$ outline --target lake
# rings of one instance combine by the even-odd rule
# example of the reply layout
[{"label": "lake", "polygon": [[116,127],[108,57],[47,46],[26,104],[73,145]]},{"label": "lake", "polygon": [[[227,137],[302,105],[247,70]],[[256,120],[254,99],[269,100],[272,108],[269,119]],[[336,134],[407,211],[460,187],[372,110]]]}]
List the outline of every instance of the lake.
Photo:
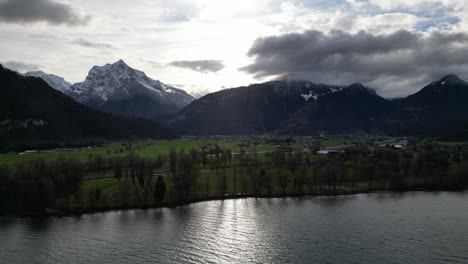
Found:
[{"label": "lake", "polygon": [[377,193],[330,197],[322,197],[246,199],[201,202],[179,207],[143,210],[115,211],[72,217],[37,219],[23,218],[0,218],[0,263],[7,263],[178,263],[425,263],[468,263],[468,193],[434,192],[409,192],[404,194],[392,193]]}]

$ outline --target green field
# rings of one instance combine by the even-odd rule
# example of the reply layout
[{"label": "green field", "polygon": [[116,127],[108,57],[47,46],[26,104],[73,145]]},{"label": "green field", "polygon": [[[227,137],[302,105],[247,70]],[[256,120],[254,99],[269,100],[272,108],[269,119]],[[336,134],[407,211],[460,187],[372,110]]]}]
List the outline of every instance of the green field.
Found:
[{"label": "green field", "polygon": [[[209,144],[217,144],[222,148],[227,148],[231,149],[233,153],[239,152],[240,148],[237,144],[250,142],[251,141],[238,138],[214,139],[206,138],[200,139],[186,139],[170,140],[148,141],[131,142],[131,149],[126,148],[127,142],[119,143],[113,143],[106,146],[87,148],[83,148],[66,151],[47,152],[22,154],[15,153],[7,154],[0,154],[0,165],[10,165],[15,164],[21,161],[26,161],[38,159],[50,160],[54,160],[60,157],[73,158],[78,160],[85,161],[93,156],[100,155],[108,158],[122,156],[133,153],[141,157],[146,157],[155,158],[159,155],[167,155],[172,146],[178,150],[183,148],[187,151],[193,148],[199,148],[204,145]],[[260,144],[255,146],[256,152],[269,151],[273,150],[273,146]],[[253,146],[244,148],[247,152],[253,151]]]},{"label": "green field", "polygon": [[[378,148],[379,143],[363,138],[338,138],[316,139],[312,138],[214,137],[210,138],[184,138],[176,140],[168,140],[115,143],[104,146],[63,151],[21,154],[0,154],[0,178],[3,182],[4,202],[0,198],[0,203],[11,211],[35,208],[55,208],[77,212],[98,208],[129,207],[159,204],[163,202],[171,203],[198,198],[214,198],[227,195],[284,195],[353,192],[372,190],[388,190],[406,188],[459,188],[463,187],[468,164],[462,157],[460,149],[440,143],[435,144],[431,147],[413,145],[404,151],[386,147]],[[338,155],[318,155],[308,150],[331,148],[344,149],[356,144],[360,146]],[[360,144],[377,147],[372,156],[368,149]],[[212,148],[216,143],[221,149]],[[173,147],[178,152],[170,152]],[[198,151],[191,152],[192,147]]]},{"label": "green field", "polygon": [[[154,202],[150,192],[145,203],[144,189],[137,183],[133,184],[130,178],[121,179],[120,181],[114,178],[103,178],[103,179],[84,180],[81,192],[81,202],[75,201],[73,197],[70,198],[71,208],[74,204],[86,207],[91,207],[89,200],[90,193],[97,189],[101,190],[101,203],[96,206],[116,206],[124,204],[142,204]],[[241,168],[236,168],[237,177],[234,177],[234,168],[228,168],[224,171],[221,169],[218,177],[214,169],[203,170],[198,173],[195,185],[191,188],[191,195],[202,197],[206,197],[218,195],[245,193],[253,193],[252,177],[259,177],[259,175],[247,175],[240,172]],[[279,179],[276,174],[276,170],[268,169],[267,171],[271,185],[271,193],[277,195],[281,194],[281,189],[278,185]],[[175,192],[171,176],[164,176],[167,187],[166,201],[176,201],[179,195]],[[285,170],[284,172],[290,180],[287,187],[288,192],[293,191],[293,179],[295,176],[289,171]],[[313,175],[313,170],[309,169],[305,169],[301,172],[306,179]],[[122,201],[121,192],[124,187],[128,188],[125,202]],[[263,193],[269,193],[265,186],[261,191]],[[225,174],[225,187],[223,187],[222,178]],[[151,185],[155,183],[157,177],[153,177]]]},{"label": "green field", "polygon": [[468,141],[437,141],[438,144],[448,146],[457,146],[468,145]]},{"label": "green field", "polygon": [[[131,148],[127,149],[128,142],[114,143],[105,146],[75,149],[71,150],[49,152],[45,151],[38,153],[18,154],[20,153],[0,154],[0,165],[13,165],[19,162],[39,159],[50,160],[54,160],[60,157],[78,159],[76,160],[86,161],[94,156],[99,155],[106,158],[124,156],[130,153],[133,153],[141,157],[155,158],[159,155],[167,155],[172,146],[178,150],[183,148],[187,151],[194,147],[198,149],[202,146],[208,144],[217,144],[224,149],[231,149],[233,153],[238,153],[241,149],[238,145],[243,144],[248,146],[242,148],[247,152],[263,152],[271,151],[276,147],[272,144],[265,143],[262,138],[224,137],[222,138],[205,138],[193,139],[185,138],[174,140],[143,141],[131,142]],[[354,142],[365,143],[366,139],[327,139],[321,141],[321,146],[325,148],[339,146],[350,146]],[[290,144],[291,147],[300,148],[307,144],[312,143],[317,140],[300,138],[294,143]]]}]

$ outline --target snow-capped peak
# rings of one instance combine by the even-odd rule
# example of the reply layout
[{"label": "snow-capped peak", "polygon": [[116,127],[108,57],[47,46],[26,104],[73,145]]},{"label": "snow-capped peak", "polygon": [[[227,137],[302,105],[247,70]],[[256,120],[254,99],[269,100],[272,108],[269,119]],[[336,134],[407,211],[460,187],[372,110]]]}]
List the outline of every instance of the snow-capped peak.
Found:
[{"label": "snow-capped peak", "polygon": [[103,104],[109,101],[118,101],[127,100],[138,95],[139,96],[153,98],[158,101],[165,104],[171,104],[182,107],[191,102],[194,98],[182,90],[166,85],[160,81],[149,78],[144,72],[134,69],[126,64],[123,60],[119,60],[111,64],[106,64],[102,66],[95,66],[91,68],[84,82],[78,83],[73,85],[67,94],[74,98],[78,101],[84,103],[91,101],[95,104]]},{"label": "snow-capped peak", "polygon": [[309,101],[312,97],[315,100],[317,100],[322,96],[326,95],[342,90],[342,87],[340,86],[327,85],[316,82],[306,82],[303,89],[303,93],[301,93],[302,98],[303,97],[305,101]]},{"label": "snow-capped peak", "polygon": [[52,74],[48,74],[41,71],[31,71],[25,73],[25,76],[37,77],[43,79],[48,85],[57,90],[63,92],[67,91],[70,88],[71,84],[69,83],[63,78],[59,76]]},{"label": "snow-capped peak", "polygon": [[134,69],[129,66],[121,59],[116,62],[111,64],[106,64],[103,66],[93,66],[89,72],[86,79],[93,79],[97,76],[104,75],[108,75],[108,77],[112,76],[118,79],[123,79],[135,77],[143,78],[147,77],[144,72]]},{"label": "snow-capped peak", "polygon": [[448,75],[441,79],[438,83],[441,85],[451,85],[463,83],[466,83],[466,81],[462,79],[455,75]]}]

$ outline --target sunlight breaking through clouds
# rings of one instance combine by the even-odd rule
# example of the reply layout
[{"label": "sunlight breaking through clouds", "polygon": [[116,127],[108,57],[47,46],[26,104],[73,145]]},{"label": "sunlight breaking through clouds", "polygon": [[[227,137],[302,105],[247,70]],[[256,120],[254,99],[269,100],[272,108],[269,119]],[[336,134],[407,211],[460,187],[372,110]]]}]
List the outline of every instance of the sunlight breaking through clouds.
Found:
[{"label": "sunlight breaking through clouds", "polygon": [[[247,52],[255,45],[255,39],[272,37],[285,38],[291,34],[303,35],[313,31],[326,35],[337,30],[353,36],[362,30],[369,36],[393,35],[404,30],[409,34],[424,39],[436,34],[449,35],[468,32],[468,9],[464,1],[452,0],[437,1],[433,0],[398,1],[364,0],[308,0],[214,1],[181,0],[169,1],[126,0],[122,1],[99,1],[17,0],[0,0],[0,30],[3,40],[0,44],[0,61],[13,61],[28,64],[43,65],[44,70],[59,75],[72,82],[82,81],[91,67],[123,59],[156,79],[170,83],[176,82],[188,88],[188,92],[214,91],[227,87],[235,87],[273,79],[270,69],[296,65],[285,72],[291,73],[301,66],[299,62],[273,60],[276,65],[266,65],[264,69],[259,69],[261,63]],[[419,69],[410,72],[415,74],[394,87],[388,83],[398,81],[401,76],[390,73],[386,75],[380,74],[377,82],[370,73],[352,80],[349,71],[340,71],[339,67],[327,75],[334,75],[326,82],[345,81],[362,81],[381,89],[379,93],[391,96],[404,95],[432,78],[439,77],[442,69],[452,70],[455,63],[444,64],[434,60]],[[367,63],[375,64],[378,56],[374,54],[372,60],[367,56],[355,63],[355,67]],[[317,81],[315,75],[304,76],[302,69],[295,73],[297,77]],[[456,46],[454,50],[443,50],[438,54],[457,53],[462,47]],[[332,64],[321,64],[316,67],[322,71]],[[392,56],[392,60],[401,63],[397,56]],[[413,48],[406,52],[415,55]],[[276,55],[286,60],[288,56]],[[417,62],[409,64],[415,67]],[[257,70],[251,70],[254,64]]]}]

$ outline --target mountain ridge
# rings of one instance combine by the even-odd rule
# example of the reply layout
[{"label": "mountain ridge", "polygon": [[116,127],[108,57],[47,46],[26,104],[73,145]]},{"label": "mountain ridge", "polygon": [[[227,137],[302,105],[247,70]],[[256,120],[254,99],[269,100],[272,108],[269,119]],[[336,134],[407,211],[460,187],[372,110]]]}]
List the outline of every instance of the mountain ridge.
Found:
[{"label": "mountain ridge", "polygon": [[53,74],[49,74],[42,71],[29,71],[24,74],[25,76],[30,77],[37,77],[43,79],[47,84],[53,88],[62,92],[64,92],[68,90],[72,84],[68,82],[63,78],[57,75]]},{"label": "mountain ridge", "polygon": [[66,92],[66,94],[81,103],[90,107],[107,112],[127,116],[141,117],[155,120],[163,115],[176,112],[195,99],[183,90],[165,84],[157,80],[150,79],[143,71],[137,70],[129,66],[122,60],[118,60],[117,62],[100,66],[94,66],[90,69],[86,78],[83,82],[75,83]]},{"label": "mountain ridge", "polygon": [[468,120],[468,107],[464,103],[468,98],[468,83],[454,75],[448,75],[426,86],[416,93],[400,99],[389,99],[379,96],[375,90],[358,83],[345,86],[336,86],[305,81],[281,80],[222,90],[199,98],[168,119],[168,124],[182,134],[204,135],[209,134],[284,134],[307,135],[326,133],[350,133],[355,132],[378,133],[397,135],[425,135],[449,122],[464,120]]},{"label": "mountain ridge", "polygon": [[[358,83],[347,85],[331,85],[309,81],[293,80],[277,80],[218,91],[195,99],[184,91],[164,84],[148,77],[144,72],[131,68],[122,59],[114,63],[91,67],[85,81],[70,86],[63,93],[92,108],[125,116],[134,116],[152,119],[164,119],[167,124],[183,134],[207,135],[218,134],[285,134],[304,135],[326,133],[350,133],[354,132],[377,133],[396,135],[426,135],[433,130],[442,131],[443,125],[457,122],[457,128],[468,118],[468,107],[464,103],[468,97],[468,82],[454,75],[448,75],[427,85],[417,92],[406,97],[396,99],[380,97],[375,90]],[[174,94],[185,96],[179,105],[170,97]],[[172,104],[172,108],[164,110],[164,99],[167,104]],[[168,96],[155,99],[155,94]],[[42,75],[42,72],[34,72],[29,75]]]},{"label": "mountain ridge", "polygon": [[87,141],[94,139],[99,140],[110,140],[158,138],[173,138],[177,136],[175,131],[163,127],[155,121],[122,117],[92,109],[86,107],[59,91],[51,87],[41,78],[24,76],[13,71],[4,68],[0,64],[0,87],[2,95],[0,99],[0,149],[10,148],[16,145],[33,144],[38,144],[52,142],[62,143],[66,142]]}]

